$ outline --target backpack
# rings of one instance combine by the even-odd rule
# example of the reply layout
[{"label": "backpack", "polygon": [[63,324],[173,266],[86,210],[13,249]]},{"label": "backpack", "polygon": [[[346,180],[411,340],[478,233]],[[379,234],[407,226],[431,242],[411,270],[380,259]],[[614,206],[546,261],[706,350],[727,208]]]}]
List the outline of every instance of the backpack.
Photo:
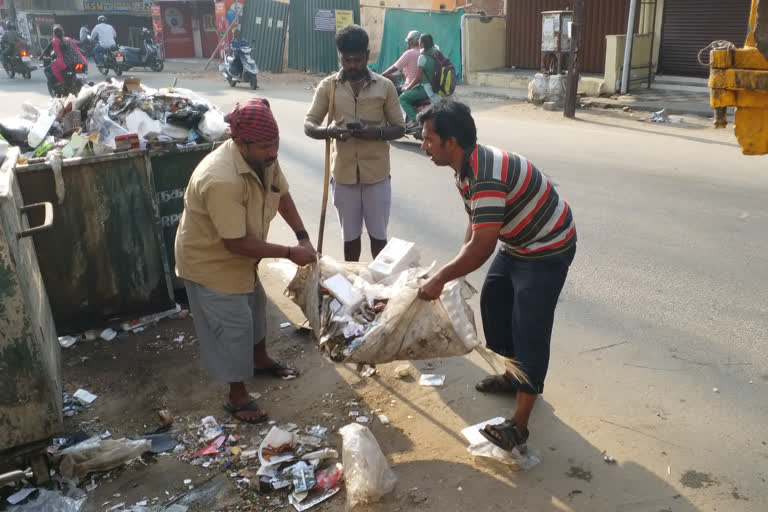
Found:
[{"label": "backpack", "polygon": [[435,63],[432,78],[431,76],[430,83],[434,92],[442,96],[449,96],[453,94],[455,90],[457,79],[456,71],[454,66],[451,61],[438,50],[434,48],[429,51],[426,54],[434,59]]}]

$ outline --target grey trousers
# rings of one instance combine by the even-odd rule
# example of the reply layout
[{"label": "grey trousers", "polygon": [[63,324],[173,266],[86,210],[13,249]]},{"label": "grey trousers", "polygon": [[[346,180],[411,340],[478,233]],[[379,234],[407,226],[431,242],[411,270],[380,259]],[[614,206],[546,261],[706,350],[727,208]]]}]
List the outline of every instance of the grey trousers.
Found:
[{"label": "grey trousers", "polygon": [[331,181],[333,203],[337,210],[339,221],[341,225],[344,242],[348,242],[361,238],[363,223],[370,237],[380,240],[386,240],[391,204],[391,178],[387,177],[384,181],[373,184],[357,184],[351,185],[339,184],[335,180]]},{"label": "grey trousers", "polygon": [[212,290],[197,283],[184,280],[195,328],[200,345],[203,361],[212,379],[229,383],[242,382],[253,376],[253,360],[254,346],[264,340],[266,335],[266,296],[261,283],[257,282],[253,292],[245,294],[225,294]]}]

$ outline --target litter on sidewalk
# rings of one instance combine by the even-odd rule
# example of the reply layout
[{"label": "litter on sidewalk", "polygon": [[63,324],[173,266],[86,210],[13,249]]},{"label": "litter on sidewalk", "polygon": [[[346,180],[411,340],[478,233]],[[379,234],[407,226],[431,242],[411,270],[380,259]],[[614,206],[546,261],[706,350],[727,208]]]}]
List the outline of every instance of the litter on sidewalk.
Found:
[{"label": "litter on sidewalk", "polygon": [[427,374],[422,374],[419,382],[421,386],[425,386],[440,387],[444,385],[445,379],[445,375]]},{"label": "litter on sidewalk", "polygon": [[469,441],[468,452],[479,457],[492,458],[509,466],[516,471],[526,471],[531,469],[540,463],[541,459],[537,449],[528,443],[526,446],[525,453],[521,453],[518,447],[509,452],[496,446],[481,435],[479,431],[487,425],[499,425],[506,420],[502,417],[496,417],[466,428],[461,431],[462,435]]},{"label": "litter on sidewalk", "polygon": [[147,440],[129,440],[125,439],[113,440],[102,440],[99,436],[95,436],[74,446],[61,451],[53,456],[54,464],[58,464],[60,474],[65,478],[77,481],[92,472],[106,471],[120,466],[135,458],[139,457],[144,453],[151,450],[151,443]]},{"label": "litter on sidewalk", "polygon": [[347,493],[347,502],[348,508],[352,508],[359,504],[375,502],[393,490],[397,480],[372,432],[366,427],[356,423],[343,426],[339,431],[343,439],[342,457]]},{"label": "litter on sidewalk", "polygon": [[7,498],[8,503],[12,505],[16,505],[16,504],[20,503],[26,499],[33,493],[38,490],[34,488],[25,488],[18,491]]},{"label": "litter on sidewalk", "polygon": [[85,404],[90,404],[94,402],[97,398],[97,396],[83,389],[78,389],[73,395],[73,397],[79,400]]}]

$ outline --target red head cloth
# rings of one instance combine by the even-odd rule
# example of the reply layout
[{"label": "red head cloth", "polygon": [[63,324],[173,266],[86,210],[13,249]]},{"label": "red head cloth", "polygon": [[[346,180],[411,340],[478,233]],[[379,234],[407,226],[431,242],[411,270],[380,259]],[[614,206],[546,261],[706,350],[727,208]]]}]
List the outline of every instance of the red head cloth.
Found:
[{"label": "red head cloth", "polygon": [[226,120],[230,123],[229,133],[232,137],[247,143],[262,142],[268,142],[279,138],[279,131],[277,123],[273,115],[268,100],[259,98],[257,99],[250,99],[242,103],[238,102],[230,113],[226,116]]}]

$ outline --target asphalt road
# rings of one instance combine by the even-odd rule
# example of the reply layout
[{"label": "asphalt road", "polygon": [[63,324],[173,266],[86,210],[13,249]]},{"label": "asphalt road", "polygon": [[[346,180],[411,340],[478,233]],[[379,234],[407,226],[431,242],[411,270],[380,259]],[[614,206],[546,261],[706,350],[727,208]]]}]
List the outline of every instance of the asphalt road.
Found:
[{"label": "asphalt road", "polygon": [[[557,435],[547,424],[554,415],[594,446],[641,467],[682,494],[691,506],[683,510],[767,510],[766,483],[768,476],[768,270],[768,157],[743,157],[730,131],[715,132],[703,121],[687,120],[680,125],[651,126],[623,114],[584,112],[576,122],[520,104],[506,104],[472,96],[482,142],[523,154],[558,182],[560,193],[574,209],[579,239],[578,250],[558,311],[546,399],[549,415],[540,411],[531,428],[539,439]],[[424,260],[445,263],[457,252],[467,222],[449,169],[436,167],[420,153],[415,143],[394,143],[392,151],[393,201],[390,235],[417,242]],[[323,144],[303,136],[303,116],[311,99],[310,79],[262,78],[262,89],[254,92],[243,86],[233,89],[214,75],[181,75],[179,85],[202,93],[224,110],[254,94],[270,98],[281,128],[280,158],[300,210],[313,237],[318,224],[323,172]],[[0,79],[2,116],[17,114],[24,99],[40,105],[46,101],[42,73],[36,72],[32,81]],[[341,253],[338,224],[330,209],[325,252],[337,258]],[[152,86],[170,85],[171,74],[135,73]],[[272,232],[276,240],[291,240],[290,233],[278,222]],[[658,510],[649,504],[611,510]],[[484,274],[481,269],[470,279],[479,289]],[[703,483],[690,475],[708,475],[714,484]],[[445,366],[446,372],[460,371],[459,364]]]}]

